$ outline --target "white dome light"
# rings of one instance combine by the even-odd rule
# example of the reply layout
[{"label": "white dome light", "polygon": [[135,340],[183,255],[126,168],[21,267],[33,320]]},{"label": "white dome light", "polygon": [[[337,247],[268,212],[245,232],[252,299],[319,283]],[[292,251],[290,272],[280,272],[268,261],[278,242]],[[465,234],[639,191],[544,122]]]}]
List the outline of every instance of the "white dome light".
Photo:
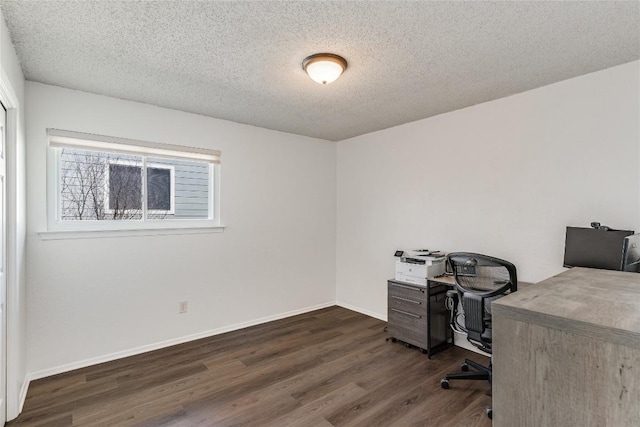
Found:
[{"label": "white dome light", "polygon": [[320,53],[309,56],[303,61],[302,66],[312,80],[320,84],[327,84],[336,80],[344,71],[347,67],[347,63],[345,59],[337,55],[326,53]]}]

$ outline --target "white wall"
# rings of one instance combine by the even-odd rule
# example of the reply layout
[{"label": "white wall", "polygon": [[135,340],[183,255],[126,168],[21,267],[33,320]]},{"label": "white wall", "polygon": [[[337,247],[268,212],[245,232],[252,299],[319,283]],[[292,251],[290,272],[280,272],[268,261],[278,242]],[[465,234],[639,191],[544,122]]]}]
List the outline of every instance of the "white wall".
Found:
[{"label": "white wall", "polygon": [[338,144],[337,299],[339,303],[386,319],[386,280],[394,275],[394,249],[424,248],[485,253],[515,262],[521,281],[536,282],[562,271],[564,233],[566,225],[587,226],[594,220],[616,228],[640,230],[639,119],[640,115],[639,96],[640,65],[637,61],[494,101],[344,141]]},{"label": "white wall", "polygon": [[7,236],[7,267],[6,271],[7,289],[6,313],[7,317],[7,420],[17,417],[26,394],[28,383],[26,379],[26,254],[26,173],[25,150],[25,126],[24,77],[0,9],[0,97],[7,108],[7,132],[6,151],[7,173],[7,208],[6,212]]},{"label": "white wall", "polygon": [[[288,134],[177,111],[35,83],[27,82],[27,157],[30,170],[28,184],[28,371],[36,377],[158,346],[334,303],[335,299],[336,143]],[[223,233],[186,235],[58,240],[41,240],[37,233],[46,229],[46,127],[157,142],[197,146],[222,150],[221,195],[222,222],[228,227]],[[189,313],[178,315],[178,303],[188,299]]]}]

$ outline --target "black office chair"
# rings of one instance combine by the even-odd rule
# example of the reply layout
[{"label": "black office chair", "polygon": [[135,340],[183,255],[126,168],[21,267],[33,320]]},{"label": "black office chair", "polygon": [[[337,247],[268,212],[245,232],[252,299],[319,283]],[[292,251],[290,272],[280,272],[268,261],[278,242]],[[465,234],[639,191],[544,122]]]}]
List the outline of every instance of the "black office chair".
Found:
[{"label": "black office chair", "polygon": [[[468,341],[484,352],[491,354],[492,345],[491,332],[491,301],[517,290],[517,278],[516,267],[510,262],[485,255],[461,252],[448,254],[448,259],[453,271],[455,279],[455,290],[447,292],[451,310],[450,324],[454,331],[466,333]],[[449,380],[488,380],[491,384],[491,364],[487,367],[466,358],[461,367],[461,373],[448,374],[441,381],[441,388],[450,389]],[[488,407],[487,414],[492,419],[492,410]],[[462,301],[462,313],[458,307],[458,301]],[[470,367],[476,372],[468,372]]]}]

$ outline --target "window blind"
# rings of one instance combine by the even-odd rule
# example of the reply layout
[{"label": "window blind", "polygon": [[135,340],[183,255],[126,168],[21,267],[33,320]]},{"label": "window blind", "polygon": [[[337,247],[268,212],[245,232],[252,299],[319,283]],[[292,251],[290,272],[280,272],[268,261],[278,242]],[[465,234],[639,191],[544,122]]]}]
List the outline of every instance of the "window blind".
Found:
[{"label": "window blind", "polygon": [[80,149],[89,149],[107,152],[125,153],[134,155],[155,156],[169,158],[197,160],[215,164],[220,164],[221,151],[194,147],[149,142],[120,138],[96,135],[77,132],[54,129],[47,129],[47,134],[49,141],[49,146],[54,147],[64,147]]}]

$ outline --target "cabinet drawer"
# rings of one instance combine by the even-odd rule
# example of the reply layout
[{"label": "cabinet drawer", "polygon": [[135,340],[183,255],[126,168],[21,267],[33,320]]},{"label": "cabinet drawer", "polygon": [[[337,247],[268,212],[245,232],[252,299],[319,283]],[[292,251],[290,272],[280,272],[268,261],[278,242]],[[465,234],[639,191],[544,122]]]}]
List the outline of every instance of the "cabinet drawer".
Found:
[{"label": "cabinet drawer", "polygon": [[390,308],[388,312],[388,334],[393,337],[405,342],[415,345],[422,348],[427,348],[427,334],[428,323],[426,315],[419,315],[412,313],[403,311],[398,309]]},{"label": "cabinet drawer", "polygon": [[427,306],[426,301],[422,301],[413,297],[401,296],[389,294],[388,297],[388,309],[394,308],[403,311],[424,316],[426,316],[427,312]]},{"label": "cabinet drawer", "polygon": [[400,283],[389,281],[388,284],[388,296],[394,296],[401,297],[419,301],[426,302],[426,287],[413,286],[408,284]]}]

